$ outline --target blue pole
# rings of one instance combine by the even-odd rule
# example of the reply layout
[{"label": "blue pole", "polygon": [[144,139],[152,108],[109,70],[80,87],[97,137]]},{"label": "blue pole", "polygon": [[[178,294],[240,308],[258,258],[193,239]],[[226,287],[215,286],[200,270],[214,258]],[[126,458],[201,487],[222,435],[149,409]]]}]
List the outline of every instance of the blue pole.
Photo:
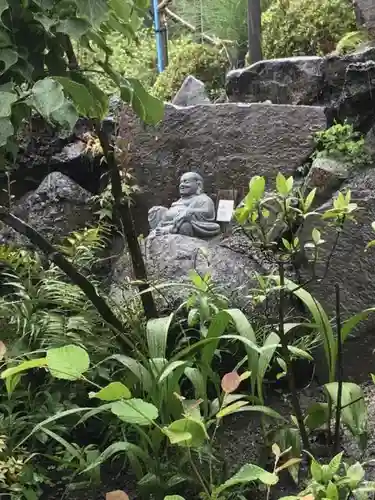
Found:
[{"label": "blue pole", "polygon": [[158,72],[160,73],[164,71],[165,67],[164,68],[163,51],[163,45],[161,33],[160,28],[160,22],[158,6],[158,0],[153,0],[153,5],[154,21],[156,41],[157,61]]}]

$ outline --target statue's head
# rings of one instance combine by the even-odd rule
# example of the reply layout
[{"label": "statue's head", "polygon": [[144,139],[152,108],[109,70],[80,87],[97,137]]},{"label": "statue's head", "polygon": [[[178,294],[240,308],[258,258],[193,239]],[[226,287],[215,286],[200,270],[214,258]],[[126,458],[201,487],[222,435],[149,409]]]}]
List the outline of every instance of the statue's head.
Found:
[{"label": "statue's head", "polygon": [[203,180],[202,176],[197,173],[193,172],[189,172],[182,175],[180,179],[179,192],[182,197],[186,197],[194,195],[200,195],[203,191]]}]

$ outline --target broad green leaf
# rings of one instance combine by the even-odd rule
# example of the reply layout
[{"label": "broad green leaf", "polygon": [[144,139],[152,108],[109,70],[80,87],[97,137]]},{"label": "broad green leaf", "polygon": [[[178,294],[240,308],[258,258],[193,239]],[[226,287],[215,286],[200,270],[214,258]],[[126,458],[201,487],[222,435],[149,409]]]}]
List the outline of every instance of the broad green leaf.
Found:
[{"label": "broad green leaf", "polygon": [[14,128],[12,123],[9,118],[4,118],[0,117],[0,147],[2,147],[6,145],[10,137],[13,136],[14,132]]},{"label": "broad green leaf", "polygon": [[58,22],[57,19],[53,19],[46,16],[42,14],[34,14],[34,19],[42,25],[46,32],[50,33],[51,27],[52,27]]},{"label": "broad green leaf", "polygon": [[306,359],[312,361],[313,361],[313,357],[307,352],[306,351],[291,345],[288,345],[288,350],[297,357]]},{"label": "broad green leaf", "polygon": [[310,469],[311,475],[314,480],[318,482],[320,482],[322,481],[323,475],[322,467],[314,458],[311,462]]},{"label": "broad green leaf", "polygon": [[220,411],[216,414],[216,418],[219,419],[231,414],[236,413],[241,409],[243,409],[248,405],[248,401],[238,401],[234,403],[227,406]]},{"label": "broad green leaf", "polygon": [[137,377],[143,388],[146,392],[150,392],[152,389],[152,377],[149,371],[138,361],[130,357],[123,355],[114,355],[107,359],[114,359],[120,363],[128,369]]},{"label": "broad green leaf", "polygon": [[9,92],[1,92],[0,90],[0,118],[7,118],[11,116],[12,112],[12,106],[18,99],[18,98],[17,94]]},{"label": "broad green leaf", "polygon": [[[297,458],[301,456],[301,441],[299,431],[297,428],[284,427],[276,432],[274,439],[282,450],[290,450],[291,458]],[[288,466],[288,471],[289,473],[295,483],[298,484],[299,476],[299,470],[300,464],[296,463]]]},{"label": "broad green leaf", "polygon": [[286,196],[288,193],[289,192],[287,182],[285,177],[284,176],[284,175],[279,172],[277,175],[276,180],[276,188],[279,194],[283,195],[281,196]]},{"label": "broad green leaf", "polygon": [[166,379],[178,368],[180,368],[187,365],[188,362],[179,360],[170,363],[166,366],[160,375],[158,382],[159,383],[163,382]]},{"label": "broad green leaf", "polygon": [[172,314],[167,317],[158,318],[149,320],[146,328],[147,336],[148,354],[150,358],[166,358],[166,352],[167,340],[169,331],[174,315]]},{"label": "broad green leaf", "polygon": [[302,459],[300,458],[291,458],[288,460],[276,469],[275,472],[277,474],[283,470],[291,468],[291,467],[301,463]]},{"label": "broad green leaf", "polygon": [[149,461],[149,455],[140,447],[131,443],[124,441],[114,443],[107,447],[99,457],[81,473],[87,472],[105,463],[108,459],[121,452],[125,452],[126,454],[131,453],[141,459],[146,465]]},{"label": "broad green leaf", "polygon": [[353,489],[357,487],[360,482],[364,479],[365,475],[365,471],[361,464],[357,462],[348,468],[346,475],[350,480],[350,485],[351,489]]},{"label": "broad green leaf", "polygon": [[194,388],[194,394],[196,399],[202,399],[205,403],[207,399],[207,394],[206,390],[207,388],[206,379],[200,370],[196,368],[186,367],[184,371],[185,374],[192,384]]},{"label": "broad green leaf", "polygon": [[260,176],[255,176],[250,180],[249,187],[249,194],[255,201],[259,201],[262,197],[264,193],[265,189],[265,178]]},{"label": "broad green leaf", "polygon": [[241,411],[258,412],[275,419],[282,420],[286,422],[286,419],[277,412],[271,408],[266,406],[260,405],[253,405],[251,406],[243,407]]},{"label": "broad green leaf", "polygon": [[133,90],[133,96],[131,104],[134,110],[143,121],[148,124],[155,125],[163,119],[164,115],[164,103],[147,92],[139,81],[132,78],[127,78]]},{"label": "broad green leaf", "polygon": [[251,464],[247,464],[242,467],[234,476],[215,489],[215,493],[218,497],[224,491],[232,487],[241,485],[245,485],[249,483],[254,481],[258,481],[268,486],[272,486],[278,483],[278,475],[268,472],[261,468],[255,465]]},{"label": "broad green leaf", "polygon": [[89,356],[83,348],[73,345],[69,345],[59,348],[49,349],[47,352],[47,365],[51,375],[59,379],[70,380],[77,380],[89,369],[90,361]]},{"label": "broad green leaf", "polygon": [[179,495],[169,495],[165,497],[164,496],[164,500],[185,500],[185,498]]},{"label": "broad green leaf", "polygon": [[110,6],[115,13],[116,13],[117,17],[123,21],[128,21],[130,18],[132,13],[133,7],[132,3],[127,0],[110,0]]},{"label": "broad green leaf", "polygon": [[337,486],[331,481],[330,481],[327,486],[325,496],[330,500],[339,500],[339,494]]},{"label": "broad green leaf", "polygon": [[76,3],[79,16],[87,19],[94,28],[98,27],[107,19],[109,11],[107,3],[105,0],[77,0]]},{"label": "broad green leaf", "polygon": [[259,397],[263,400],[263,383],[266,372],[270,365],[277,348],[279,344],[280,340],[279,336],[275,333],[271,332],[268,336],[261,350],[261,353],[258,359],[258,366],[256,374],[257,386],[258,393]]},{"label": "broad green leaf", "polygon": [[96,109],[94,99],[87,88],[82,84],[76,82],[66,77],[52,77],[61,84],[65,92],[71,99],[80,115],[91,118],[98,118],[96,115]]},{"label": "broad green leaf", "polygon": [[[343,407],[341,414],[342,423],[346,425],[353,435],[359,439],[359,444],[362,448],[367,440],[368,415],[363,392],[360,386],[353,383],[345,382],[342,385],[342,390],[341,407]],[[324,385],[334,405],[337,405],[338,383],[335,382]]]},{"label": "broad green leaf", "polygon": [[13,376],[5,378],[5,383],[8,396],[12,396],[10,395],[12,394],[19,383],[21,381],[22,375],[23,374],[19,373]]},{"label": "broad green leaf", "polygon": [[330,461],[329,466],[330,470],[332,474],[336,474],[339,470],[341,463],[343,455],[343,452],[342,452],[338,454]]},{"label": "broad green leaf", "polygon": [[152,422],[158,418],[158,410],[155,406],[140,399],[128,399],[130,400],[116,402],[112,404],[112,412],[119,418],[123,421],[131,424],[135,424],[139,425],[144,426],[152,425]]},{"label": "broad green leaf", "polygon": [[49,119],[51,114],[58,109],[64,104],[65,100],[62,85],[51,78],[48,77],[35,83],[32,89],[32,103],[38,112],[45,118]]},{"label": "broad green leaf", "polygon": [[132,397],[129,389],[125,385],[120,382],[112,382],[103,388],[99,391],[95,393],[93,392],[89,394],[89,398],[95,398],[99,399],[103,401],[116,401],[122,399],[129,399]]},{"label": "broad green leaf", "polygon": [[2,14],[9,8],[9,5],[7,1],[5,0],[0,0],[0,26],[5,26],[2,21],[1,18]]},{"label": "broad green leaf", "polygon": [[[167,427],[162,430],[169,438],[174,440],[177,439],[176,444],[183,447],[201,448],[208,438],[207,432],[202,421],[199,421],[189,417],[180,419],[173,422]],[[179,435],[181,439],[178,438]]]},{"label": "broad green leaf", "polygon": [[[135,0],[135,4],[136,4],[138,8],[143,10],[146,9],[150,6],[150,0]],[[169,500],[171,500],[170,498]]]},{"label": "broad green leaf", "polygon": [[0,51],[0,63],[2,62],[4,64],[0,64],[0,77],[1,76],[10,68],[15,64],[17,63],[19,57],[17,52],[8,48],[1,48]]},{"label": "broad green leaf", "polygon": [[25,361],[14,367],[8,368],[2,372],[1,373],[1,378],[4,379],[11,377],[22,372],[27,371],[31,369],[36,368],[46,367],[47,365],[47,359],[45,358],[36,358],[38,359],[34,359],[26,361]]},{"label": "broad green leaf", "polygon": [[103,119],[107,115],[108,111],[109,100],[107,95],[94,83],[80,73],[74,71],[72,74],[73,79],[87,88],[90,94],[93,98],[94,104],[94,110],[93,115],[99,119]]},{"label": "broad green leaf", "polygon": [[59,21],[55,28],[55,31],[67,34],[70,38],[78,40],[90,29],[90,25],[85,19],[75,18],[65,19]]},{"label": "broad green leaf", "polygon": [[[290,280],[285,279],[285,287],[303,302],[312,316],[319,332],[323,340],[324,349],[329,369],[329,379],[331,382],[334,378],[336,367],[336,340],[329,319],[322,306],[311,294]],[[281,280],[276,275],[274,279],[279,286]]]},{"label": "broad green leaf", "polygon": [[311,431],[318,429],[324,425],[328,422],[329,412],[329,405],[326,403],[314,403],[307,409],[307,415],[304,421],[307,428]]},{"label": "broad green leaf", "polygon": [[314,188],[307,196],[304,201],[304,207],[306,213],[310,208],[314,200],[316,193],[316,188]]},{"label": "broad green leaf", "polygon": [[50,114],[50,118],[55,122],[64,127],[72,130],[77,122],[79,117],[75,108],[72,103],[66,100],[59,108],[55,110]]}]

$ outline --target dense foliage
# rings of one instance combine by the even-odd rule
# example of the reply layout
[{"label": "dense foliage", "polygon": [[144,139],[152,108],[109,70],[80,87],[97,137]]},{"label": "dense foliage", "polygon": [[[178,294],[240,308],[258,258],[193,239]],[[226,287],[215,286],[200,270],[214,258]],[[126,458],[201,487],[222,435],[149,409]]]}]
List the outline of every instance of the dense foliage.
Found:
[{"label": "dense foliage", "polygon": [[343,35],[356,29],[354,10],[348,2],[341,0],[275,0],[270,7],[264,14],[262,21],[264,58],[275,58],[302,55],[319,55],[326,54],[334,50],[337,44]]},{"label": "dense foliage", "polygon": [[184,41],[179,41],[175,49],[174,53],[166,70],[157,77],[155,84],[152,90],[153,94],[163,100],[170,100],[179,89],[186,76],[192,75],[204,82],[209,93],[213,98],[224,88],[226,71],[229,66],[229,61],[225,51],[217,47],[213,47],[203,44],[195,43],[189,40]]}]

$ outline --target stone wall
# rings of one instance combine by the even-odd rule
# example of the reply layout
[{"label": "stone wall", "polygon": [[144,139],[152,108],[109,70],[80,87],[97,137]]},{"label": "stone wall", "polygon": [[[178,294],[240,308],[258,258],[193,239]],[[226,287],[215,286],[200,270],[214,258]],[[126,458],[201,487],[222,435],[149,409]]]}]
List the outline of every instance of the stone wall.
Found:
[{"label": "stone wall", "polygon": [[220,189],[247,189],[250,178],[255,175],[262,175],[271,181],[280,170],[286,175],[293,175],[298,167],[304,163],[313,150],[313,136],[315,132],[326,128],[326,119],[323,107],[264,104],[258,103],[248,104],[226,103],[228,104],[202,105],[184,108],[167,105],[164,119],[158,127],[144,127],[127,109],[123,114],[120,125],[120,134],[131,141],[131,160],[130,165],[142,190],[142,194],[138,197],[135,209],[137,226],[144,233],[147,229],[147,210],[154,205],[168,205],[178,197],[178,179],[185,171],[198,171],[205,179],[207,192],[214,197]]}]

